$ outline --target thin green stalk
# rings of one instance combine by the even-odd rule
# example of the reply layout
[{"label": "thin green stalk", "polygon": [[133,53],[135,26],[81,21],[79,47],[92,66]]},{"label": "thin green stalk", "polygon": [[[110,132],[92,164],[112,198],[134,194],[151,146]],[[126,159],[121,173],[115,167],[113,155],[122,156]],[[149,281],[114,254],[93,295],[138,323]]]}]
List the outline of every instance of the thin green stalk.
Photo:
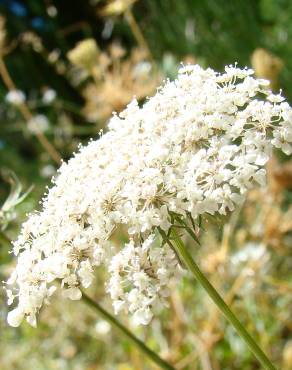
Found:
[{"label": "thin green stalk", "polygon": [[164,232],[160,230],[160,232],[165,242],[166,242],[174,248],[181,259],[190,271],[203,287],[213,301],[233,326],[263,367],[264,369],[271,370],[277,370],[274,366],[270,361],[265,354],[246,330],[215,289],[201,271],[198,266],[193,259],[191,255],[188,251],[183,242],[179,236],[173,228],[172,233],[172,239],[173,243],[169,240]]},{"label": "thin green stalk", "polygon": [[149,348],[129,330],[104,309],[95,301],[83,292],[82,300],[94,309],[108,322],[115,328],[117,329],[127,338],[145,355],[158,366],[163,369],[170,370],[175,370],[175,368],[166,362],[161,358],[154,352]]}]

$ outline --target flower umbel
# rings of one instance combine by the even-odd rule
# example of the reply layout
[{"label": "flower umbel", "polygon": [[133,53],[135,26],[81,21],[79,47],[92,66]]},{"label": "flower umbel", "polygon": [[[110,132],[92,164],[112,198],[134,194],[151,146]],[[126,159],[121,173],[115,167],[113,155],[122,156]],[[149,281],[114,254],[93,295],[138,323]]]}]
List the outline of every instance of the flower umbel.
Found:
[{"label": "flower umbel", "polygon": [[[177,272],[178,262],[174,253],[166,244],[156,245],[157,227],[167,233],[172,225],[174,214],[182,220],[192,217],[192,221],[205,214],[225,214],[241,202],[246,191],[256,184],[264,185],[265,179],[265,166],[274,147],[280,148],[287,154],[292,153],[292,109],[282,96],[271,94],[267,81],[254,79],[252,70],[228,66],[222,74],[195,65],[182,67],[176,80],[164,84],[155,95],[140,108],[134,99],[120,115],[114,115],[109,123],[107,133],[81,149],[67,164],[63,163],[51,189],[43,200],[42,210],[30,216],[23,226],[20,236],[14,244],[14,252],[18,257],[17,265],[8,282],[9,305],[18,298],[18,305],[8,316],[9,324],[16,326],[25,318],[34,326],[36,322],[36,315],[44,303],[48,303],[56,288],[56,280],[60,281],[65,296],[71,299],[81,299],[81,287],[89,287],[94,277],[94,268],[105,263],[110,275],[107,289],[113,300],[116,313],[122,310],[132,313],[136,323],[147,324],[151,319],[155,307],[164,302],[168,294],[167,285]],[[129,241],[116,252],[110,238],[115,229],[121,225],[127,230]]]}]

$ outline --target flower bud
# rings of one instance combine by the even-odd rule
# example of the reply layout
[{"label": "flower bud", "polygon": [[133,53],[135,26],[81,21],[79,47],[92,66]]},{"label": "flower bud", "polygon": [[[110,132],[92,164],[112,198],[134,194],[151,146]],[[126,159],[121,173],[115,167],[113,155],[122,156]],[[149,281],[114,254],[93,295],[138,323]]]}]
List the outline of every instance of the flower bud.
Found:
[{"label": "flower bud", "polygon": [[95,40],[91,38],[84,40],[80,42],[71,50],[67,53],[67,57],[72,64],[79,67],[83,68],[90,71],[97,61],[97,59],[99,52],[97,45]]}]

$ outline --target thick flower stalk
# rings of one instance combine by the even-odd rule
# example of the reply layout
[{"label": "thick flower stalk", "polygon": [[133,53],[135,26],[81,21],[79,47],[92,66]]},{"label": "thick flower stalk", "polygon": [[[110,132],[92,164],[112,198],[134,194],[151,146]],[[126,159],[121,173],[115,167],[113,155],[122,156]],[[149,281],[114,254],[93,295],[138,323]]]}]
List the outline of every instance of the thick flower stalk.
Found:
[{"label": "thick flower stalk", "polygon": [[[16,298],[17,306],[8,314],[8,323],[17,327],[25,317],[31,325],[36,325],[36,316],[43,304],[48,304],[60,281],[64,296],[74,300],[82,298],[81,288],[88,288],[93,281],[95,267],[104,263],[107,267],[109,276],[106,288],[112,299],[115,312],[125,311],[131,314],[137,324],[148,324],[156,310],[167,302],[169,281],[179,272],[177,255],[168,243],[160,243],[157,230],[167,235],[174,222],[186,227],[187,220],[195,221],[200,216],[208,214],[224,214],[233,210],[243,199],[244,194],[254,185],[265,183],[266,173],[264,167],[274,147],[282,149],[288,155],[292,150],[292,109],[282,96],[270,93],[267,81],[254,79],[252,70],[228,66],[221,75],[210,69],[205,70],[196,65],[181,67],[177,80],[165,83],[141,108],[135,100],[119,115],[114,115],[108,124],[108,132],[84,147],[67,163],[63,163],[42,203],[42,210],[31,215],[24,224],[19,238],[15,241],[13,251],[18,257],[17,265],[8,282],[7,291],[10,305]],[[111,238],[116,229],[121,227],[128,235],[128,242],[117,249]]]}]

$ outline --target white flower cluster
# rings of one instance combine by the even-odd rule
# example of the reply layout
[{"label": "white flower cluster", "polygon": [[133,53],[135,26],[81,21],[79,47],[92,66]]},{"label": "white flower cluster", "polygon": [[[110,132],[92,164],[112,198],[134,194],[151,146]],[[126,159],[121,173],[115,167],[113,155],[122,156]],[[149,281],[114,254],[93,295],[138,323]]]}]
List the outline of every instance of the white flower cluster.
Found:
[{"label": "white flower cluster", "polygon": [[[81,299],[81,287],[89,287],[94,277],[94,267],[104,263],[110,274],[107,289],[113,299],[115,311],[125,310],[132,313],[137,323],[146,324],[150,321],[154,307],[164,301],[168,291],[169,280],[176,274],[178,267],[175,255],[166,245],[158,246],[154,240],[158,227],[167,232],[173,222],[169,214],[196,219],[200,215],[214,213],[224,214],[242,200],[243,194],[255,183],[264,184],[266,172],[263,168],[269,157],[274,146],[289,154],[292,148],[292,109],[281,96],[272,94],[267,87],[267,81],[254,79],[251,70],[228,66],[222,75],[210,69],[205,70],[196,65],[181,67],[177,80],[166,83],[141,109],[135,100],[119,115],[114,115],[109,124],[109,131],[98,140],[91,142],[67,163],[62,165],[52,187],[44,199],[41,213],[31,214],[14,246],[14,252],[18,257],[18,263],[8,282],[11,288],[7,288],[10,305],[17,296],[19,305],[8,314],[8,322],[14,326],[18,326],[24,317],[34,326],[36,322],[36,316],[43,303],[48,303],[56,288],[56,280],[60,282],[64,295],[72,299]],[[129,242],[115,253],[110,237],[117,228],[125,229],[129,236]]]},{"label": "white flower cluster", "polygon": [[45,92],[44,92],[42,97],[42,101],[45,105],[49,105],[53,103],[55,100],[57,96],[56,90],[48,88]]},{"label": "white flower cluster", "polygon": [[164,298],[169,297],[169,290],[168,286],[174,270],[177,266],[177,262],[173,251],[167,245],[163,248],[154,244],[154,236],[152,235],[138,246],[132,241],[129,243],[117,254],[112,259],[109,266],[109,271],[111,275],[107,289],[111,296],[116,314],[124,309],[133,314],[133,320],[134,324],[148,324],[153,315],[152,308],[158,309],[165,303]]},{"label": "white flower cluster", "polygon": [[5,98],[6,102],[7,102],[13,105],[18,106],[24,103],[26,99],[25,93],[20,90],[13,90],[8,92]]},{"label": "white flower cluster", "polygon": [[27,126],[29,131],[35,134],[38,133],[42,133],[48,130],[50,125],[48,118],[43,114],[37,114],[28,121]]}]

